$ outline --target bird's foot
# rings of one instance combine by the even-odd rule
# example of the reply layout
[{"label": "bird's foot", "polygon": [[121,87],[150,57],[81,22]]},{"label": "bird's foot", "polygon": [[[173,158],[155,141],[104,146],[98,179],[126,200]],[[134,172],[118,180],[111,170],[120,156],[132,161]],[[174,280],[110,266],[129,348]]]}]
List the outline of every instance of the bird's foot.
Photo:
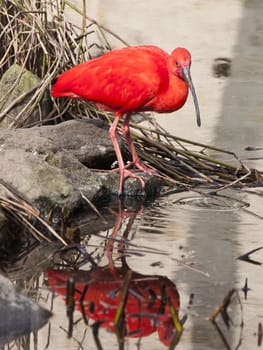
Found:
[{"label": "bird's foot", "polygon": [[158,175],[158,172],[156,170],[146,166],[144,163],[138,160],[131,163],[131,164],[137,168],[138,169],[149,174],[153,174]]},{"label": "bird's foot", "polygon": [[[156,170],[146,166],[143,162],[139,161],[132,161],[125,165],[124,169],[126,170],[133,167],[137,168],[137,169],[142,171],[146,173],[151,174],[158,175],[158,172]],[[111,171],[113,172],[119,172],[121,171],[120,168],[116,168]],[[136,170],[136,169],[130,170],[131,172]]]},{"label": "bird's foot", "polygon": [[119,190],[118,194],[121,195],[123,194],[123,189],[124,181],[128,178],[134,178],[139,180],[143,190],[145,187],[145,183],[142,177],[136,174],[136,172],[140,171],[153,175],[159,175],[157,171],[156,170],[146,166],[144,163],[139,160],[135,160],[127,164],[121,168],[117,168],[112,170],[112,172],[119,172],[120,174],[120,181]]},{"label": "bird's foot", "polygon": [[[123,170],[118,169],[120,172],[120,180],[119,191],[119,195],[122,195],[123,193],[123,187],[125,179],[130,178],[134,178],[139,180],[143,189],[145,188],[145,183],[141,176],[135,174],[135,173],[137,170],[138,169],[133,169],[129,170],[125,167],[126,168],[122,169]],[[116,170],[115,168],[114,170]]]},{"label": "bird's foot", "polygon": [[123,171],[123,176],[122,174],[123,180],[123,181],[128,178],[133,178],[138,179],[141,183],[143,189],[145,187],[145,183],[141,176],[135,174],[136,170],[137,169],[129,170],[125,168]]}]

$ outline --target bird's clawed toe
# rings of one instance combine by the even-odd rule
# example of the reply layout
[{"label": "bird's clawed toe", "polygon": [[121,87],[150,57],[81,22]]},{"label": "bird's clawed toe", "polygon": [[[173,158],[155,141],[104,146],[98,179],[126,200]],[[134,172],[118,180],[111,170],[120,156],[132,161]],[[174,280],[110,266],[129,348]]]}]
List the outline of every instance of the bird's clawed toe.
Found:
[{"label": "bird's clawed toe", "polygon": [[137,162],[133,162],[133,166],[134,166],[138,169],[149,174],[153,174],[158,175],[158,172],[154,169],[147,166],[142,162],[140,161],[135,161]]},{"label": "bird's clawed toe", "polygon": [[120,180],[119,191],[119,195],[123,195],[123,191],[124,181],[128,178],[134,178],[139,180],[141,184],[143,190],[145,187],[145,183],[141,176],[135,174],[136,170],[137,169],[129,170],[125,168],[121,170],[120,171]]},{"label": "bird's clawed toe", "polygon": [[[131,172],[135,172],[139,170],[149,174],[156,175],[158,175],[158,172],[154,169],[147,166],[142,162],[140,161],[134,162],[134,161],[125,165],[124,168],[126,170],[130,169],[130,173]],[[114,168],[116,169],[112,169],[112,172],[120,172],[120,168]],[[132,167],[135,169],[131,169]]]}]

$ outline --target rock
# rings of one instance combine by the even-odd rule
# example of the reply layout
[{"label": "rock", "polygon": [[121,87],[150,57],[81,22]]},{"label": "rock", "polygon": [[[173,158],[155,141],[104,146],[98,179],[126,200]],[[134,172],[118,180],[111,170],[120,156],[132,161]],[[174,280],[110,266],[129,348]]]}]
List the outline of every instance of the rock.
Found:
[{"label": "rock", "polygon": [[[26,69],[14,63],[3,75],[0,81],[1,100],[0,103],[0,113],[2,113],[23,94],[31,90],[41,82],[40,78]],[[30,93],[23,99],[16,104],[0,118],[0,127],[18,127],[23,126],[23,127],[35,122],[43,121],[51,109],[51,102],[48,91],[44,92],[40,102],[31,113],[23,111],[26,105],[32,98],[34,92]],[[18,114],[22,111],[24,112],[17,118]],[[30,108],[27,109],[29,112]]]},{"label": "rock", "polygon": [[30,333],[31,331],[36,330],[44,326],[52,315],[51,312],[36,304],[26,297],[16,291],[16,290],[12,283],[4,276],[0,275],[0,308],[1,312],[0,325],[0,344],[1,348],[5,344],[13,340],[19,336]]},{"label": "rock", "polygon": [[[141,172],[138,172],[136,175],[140,176],[145,182],[145,187],[143,190],[139,180],[134,178],[129,178],[125,180],[124,185],[124,197],[132,197],[137,199],[155,198],[160,192],[163,183],[162,179],[157,176]],[[111,192],[117,195],[119,190],[119,175],[112,173],[107,175],[107,180],[105,177],[105,181],[107,181],[108,185],[111,189]]]},{"label": "rock", "polygon": [[[115,153],[108,134],[108,130],[95,124],[72,120],[53,126],[47,126],[24,129],[0,129],[0,164],[4,165],[0,169],[0,179],[11,186],[40,210],[44,216],[56,207],[59,216],[62,209],[72,212],[84,206],[89,206],[83,196],[95,204],[109,201],[112,193],[117,193],[119,184],[119,174],[106,171],[94,171],[89,168],[98,165],[106,170],[115,159]],[[141,174],[146,183],[145,191],[141,189],[141,183],[136,179],[126,179],[124,191],[128,195],[146,197],[150,195],[154,195],[160,190],[161,180],[153,175]]]},{"label": "rock", "polygon": [[[34,128],[34,133],[40,137],[44,137],[51,141],[56,148],[60,150],[67,150],[79,160],[83,164],[90,168],[103,169],[109,169],[111,165],[116,159],[114,149],[108,134],[108,125],[100,120],[77,121],[72,120],[56,125]],[[124,147],[121,148],[124,154]]]},{"label": "rock", "polygon": [[[10,185],[28,200],[40,209],[46,214],[55,207],[66,207],[71,210],[76,209],[83,201],[80,191],[92,201],[97,197],[102,197],[106,191],[100,178],[91,172],[88,168],[81,164],[75,156],[66,150],[55,145],[52,140],[45,136],[40,135],[40,128],[34,128],[30,129],[24,129],[10,130],[6,129],[0,130],[0,162],[5,165],[0,169],[0,178]],[[57,138],[61,138],[61,132],[57,126]],[[83,127],[83,123],[79,123],[80,131]]]}]

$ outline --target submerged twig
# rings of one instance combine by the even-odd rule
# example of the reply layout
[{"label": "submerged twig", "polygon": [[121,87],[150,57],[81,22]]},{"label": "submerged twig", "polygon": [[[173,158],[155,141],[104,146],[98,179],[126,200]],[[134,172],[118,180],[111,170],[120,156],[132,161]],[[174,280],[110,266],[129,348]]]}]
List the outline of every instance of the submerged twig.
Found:
[{"label": "submerged twig", "polygon": [[223,331],[219,325],[217,321],[217,318],[219,314],[221,315],[224,323],[227,328],[228,329],[229,329],[233,322],[229,315],[228,311],[228,307],[232,304],[234,296],[236,296],[238,303],[240,306],[241,315],[240,320],[240,335],[238,343],[235,347],[236,350],[240,347],[242,339],[242,335],[244,323],[243,316],[243,307],[237,290],[235,289],[231,289],[226,295],[224,298],[223,302],[218,306],[216,308],[211,315],[209,319],[213,324],[221,338],[226,348],[227,349],[231,350],[232,348],[229,344],[225,335]]},{"label": "submerged twig", "polygon": [[170,297],[168,295],[167,299],[169,307],[172,317],[175,329],[176,330],[170,345],[169,348],[169,350],[173,350],[179,342],[184,330],[183,325],[180,319],[179,318],[178,311],[174,306]]},{"label": "submerged twig", "polygon": [[98,216],[102,221],[103,223],[107,223],[107,221],[106,220],[98,210],[94,204],[84,195],[82,191],[80,191],[80,193],[82,197],[89,205],[92,209]]},{"label": "submerged twig", "polygon": [[260,247],[253,249],[246,253],[238,257],[237,259],[250,263],[256,265],[262,265],[262,263],[258,261],[254,260],[250,258],[250,255],[262,249],[263,249],[263,247]]}]

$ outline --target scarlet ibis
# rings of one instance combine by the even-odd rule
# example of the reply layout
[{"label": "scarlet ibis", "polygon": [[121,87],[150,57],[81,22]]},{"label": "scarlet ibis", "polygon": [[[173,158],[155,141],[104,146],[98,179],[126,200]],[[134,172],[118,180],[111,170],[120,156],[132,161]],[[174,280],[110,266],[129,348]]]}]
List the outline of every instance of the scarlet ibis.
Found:
[{"label": "scarlet ibis", "polygon": [[[56,80],[51,93],[53,97],[67,97],[87,100],[104,110],[115,113],[115,118],[109,130],[110,135],[115,151],[119,167],[120,177],[119,194],[122,193],[124,180],[128,177],[138,178],[144,188],[144,181],[129,168],[134,166],[139,170],[149,173],[157,173],[152,169],[146,166],[139,158],[132,142],[129,127],[129,120],[133,112],[150,111],[161,113],[172,112],[182,107],[186,101],[188,94],[188,88],[190,88],[194,101],[198,126],[202,125],[197,98],[190,74],[191,55],[186,48],[176,48],[170,55],[156,46],[135,46],[113,50],[99,57],[80,64],[61,74]],[[132,162],[125,166],[117,139],[117,125],[122,115],[126,115],[122,125],[122,130],[128,144],[132,157]]]}]

